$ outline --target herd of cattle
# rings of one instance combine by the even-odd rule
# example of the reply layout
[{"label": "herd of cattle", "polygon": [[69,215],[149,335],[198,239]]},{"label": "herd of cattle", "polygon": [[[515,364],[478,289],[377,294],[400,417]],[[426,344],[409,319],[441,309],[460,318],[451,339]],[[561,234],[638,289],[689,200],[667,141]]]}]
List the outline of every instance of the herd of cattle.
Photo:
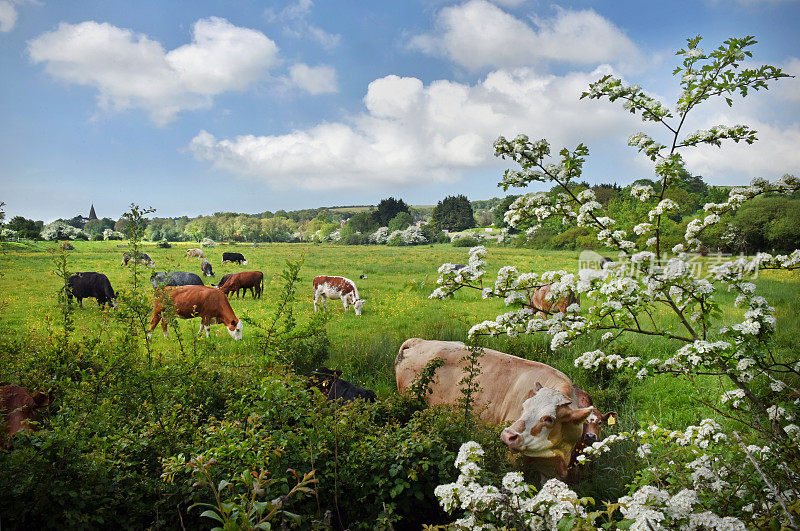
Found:
[{"label": "herd of cattle", "polygon": [[[484,421],[497,425],[507,425],[499,436],[510,451],[520,455],[524,463],[547,477],[556,477],[569,482],[577,481],[576,458],[583,448],[599,440],[603,424],[615,424],[617,416],[616,412],[601,413],[586,392],[575,386],[565,374],[545,364],[521,358],[490,349],[483,349],[475,407]],[[201,317],[201,330],[208,336],[211,323],[223,324],[234,339],[242,339],[242,321],[237,318],[228,299],[232,293],[250,290],[254,298],[260,298],[263,288],[263,274],[259,271],[249,271],[224,275],[214,287],[206,287],[195,273],[177,272],[153,273],[151,280],[154,288],[164,290],[155,298],[150,332],[161,322],[165,337],[167,333],[167,321],[162,319],[166,298],[170,299],[176,314],[182,318]],[[427,398],[430,404],[457,404],[461,395],[461,381],[468,351],[463,343],[412,338],[403,342],[395,361],[395,378],[399,392],[407,392],[432,359],[439,358],[445,362],[437,369]],[[52,391],[31,394],[21,386],[7,385],[2,388],[0,411],[3,415],[0,439],[7,446],[11,435],[21,430],[30,430],[35,411],[47,406],[52,400]],[[309,387],[316,387],[330,400],[376,400],[376,393],[340,379],[341,370],[320,367],[309,376]],[[345,311],[353,305],[356,315],[361,315],[363,302],[353,281],[339,276],[316,276],[313,281],[313,300],[315,313],[320,299],[324,306],[328,298],[341,298]],[[80,306],[83,298],[95,297],[100,305],[114,305],[116,296],[107,277],[98,272],[81,272],[69,278],[69,296],[75,296]],[[545,286],[532,295],[531,304],[540,313],[563,312],[578,299],[573,295],[554,301],[548,300],[549,286]],[[187,256],[202,259],[201,270],[206,277],[214,275],[202,249],[189,249]],[[153,262],[145,252],[135,256],[124,253],[123,266],[135,258],[152,268]],[[223,261],[244,265],[248,263],[240,253],[223,253]]]}]

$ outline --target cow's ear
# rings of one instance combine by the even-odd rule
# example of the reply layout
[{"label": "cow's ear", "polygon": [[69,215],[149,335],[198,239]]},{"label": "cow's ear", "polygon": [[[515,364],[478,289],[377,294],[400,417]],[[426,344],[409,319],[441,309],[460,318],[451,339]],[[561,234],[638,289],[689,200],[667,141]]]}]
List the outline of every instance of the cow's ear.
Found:
[{"label": "cow's ear", "polygon": [[594,408],[592,407],[586,407],[588,408],[568,409],[567,410],[564,415],[560,415],[559,418],[564,422],[569,422],[579,424],[583,423],[589,416],[592,412]]},{"label": "cow's ear", "polygon": [[342,370],[338,369],[335,369],[333,372],[337,378],[341,377],[342,373],[343,374]]},{"label": "cow's ear", "polygon": [[608,425],[612,425],[616,424],[618,418],[618,414],[617,413],[612,411],[601,415],[602,421],[608,424]]},{"label": "cow's ear", "polygon": [[536,381],[538,382],[535,383],[534,392],[537,392],[543,388],[543,387],[540,382]]},{"label": "cow's ear", "polygon": [[525,401],[526,400],[534,396],[536,392],[534,389],[530,389],[527,393],[525,397]]}]

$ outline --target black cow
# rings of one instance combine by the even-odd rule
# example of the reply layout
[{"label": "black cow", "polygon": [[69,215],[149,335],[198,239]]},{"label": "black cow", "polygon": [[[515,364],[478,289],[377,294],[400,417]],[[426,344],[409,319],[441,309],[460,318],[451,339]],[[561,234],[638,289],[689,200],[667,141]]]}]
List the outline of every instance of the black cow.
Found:
[{"label": "black cow", "polygon": [[248,261],[244,258],[243,254],[239,253],[228,252],[224,252],[222,258],[222,263],[230,262],[237,263],[241,265],[247,265]]},{"label": "black cow", "polygon": [[72,275],[67,281],[68,285],[67,297],[70,301],[74,295],[77,300],[79,305],[82,309],[82,299],[90,297],[96,298],[99,306],[102,308],[107,303],[113,307],[116,306],[116,295],[106,275],[96,272],[80,272]]},{"label": "black cow", "polygon": [[[144,265],[150,267],[154,267],[154,263],[151,258],[147,253],[139,252],[141,253],[136,253],[135,257]],[[121,265],[126,266],[134,259],[134,255],[124,251]]]},{"label": "black cow", "polygon": [[209,261],[204,259],[201,265],[201,269],[204,275],[205,276],[209,277],[213,277],[215,276],[211,265]]},{"label": "black cow", "polygon": [[358,386],[346,381],[340,379],[342,371],[338,369],[332,369],[325,367],[320,367],[313,371],[309,379],[310,385],[316,387],[325,395],[328,400],[337,400],[350,401],[360,398],[366,401],[374,402],[376,398],[375,392]]},{"label": "black cow", "polygon": [[202,280],[197,274],[179,271],[174,272],[165,273],[161,272],[155,273],[151,276],[151,282],[154,289],[162,286],[204,285]]}]

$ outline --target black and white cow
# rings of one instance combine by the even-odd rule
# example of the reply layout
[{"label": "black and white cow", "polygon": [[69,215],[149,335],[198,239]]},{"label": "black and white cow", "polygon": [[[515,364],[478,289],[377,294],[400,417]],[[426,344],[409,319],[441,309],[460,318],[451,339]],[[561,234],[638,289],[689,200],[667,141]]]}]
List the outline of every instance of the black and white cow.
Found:
[{"label": "black and white cow", "polygon": [[150,267],[154,267],[154,263],[150,256],[146,253],[142,252],[136,254],[135,256],[127,252],[124,252],[122,261],[121,266],[126,266],[135,258],[139,260],[143,265]]},{"label": "black and white cow", "polygon": [[91,297],[96,299],[100,308],[109,303],[112,307],[116,307],[116,295],[107,276],[101,273],[95,272],[78,272],[69,277],[67,296],[70,301],[73,296],[78,300],[78,304],[82,309],[82,299]]},{"label": "black and white cow", "polygon": [[204,259],[201,265],[201,269],[204,275],[205,276],[209,277],[213,277],[215,276],[211,265],[209,261]]},{"label": "black and white cow", "polygon": [[204,285],[202,279],[197,275],[193,273],[177,271],[166,273],[162,272],[154,273],[151,277],[151,282],[154,289],[160,286],[172,286],[195,285]]},{"label": "black and white cow", "polygon": [[222,263],[230,262],[233,263],[237,263],[241,265],[247,265],[248,262],[241,253],[228,252],[224,252],[222,258]]},{"label": "black and white cow", "polygon": [[340,379],[342,371],[338,369],[332,369],[325,367],[320,367],[312,371],[309,381],[311,385],[318,388],[328,400],[335,400],[340,399],[344,401],[351,401],[360,398],[366,401],[374,402],[376,398],[375,392],[358,386],[346,381]]}]

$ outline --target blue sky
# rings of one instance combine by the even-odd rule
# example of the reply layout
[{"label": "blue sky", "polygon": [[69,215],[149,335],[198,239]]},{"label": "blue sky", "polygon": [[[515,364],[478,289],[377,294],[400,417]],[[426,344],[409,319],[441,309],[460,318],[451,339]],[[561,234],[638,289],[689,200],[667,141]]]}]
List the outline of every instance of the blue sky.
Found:
[{"label": "blue sky", "polygon": [[[729,36],[756,35],[755,62],[779,65],[791,74],[800,75],[800,1],[710,0],[651,2],[579,0],[558,3],[514,0],[340,2],[334,1],[96,1],[0,0],[0,196],[7,214],[47,220],[85,213],[93,202],[99,216],[117,218],[131,202],[156,208],[159,216],[211,214],[216,211],[255,212],[354,204],[374,204],[391,194],[413,204],[434,204],[447,195],[463,193],[476,200],[504,194],[496,185],[508,163],[492,157],[492,141],[499,135],[550,139],[554,151],[584,142],[591,148],[584,175],[589,182],[628,182],[653,175],[649,162],[625,145],[629,135],[641,129],[663,140],[663,134],[624,112],[618,104],[577,99],[588,83],[610,72],[672,105],[680,88],[670,73],[677,63],[674,53],[691,36],[702,34],[707,51]],[[719,124],[747,123],[760,132],[756,145],[705,149],[685,154],[689,170],[715,184],[744,184],[754,177],[777,178],[800,167],[800,81],[795,77],[733,106],[711,104],[691,117],[687,131]]]}]

